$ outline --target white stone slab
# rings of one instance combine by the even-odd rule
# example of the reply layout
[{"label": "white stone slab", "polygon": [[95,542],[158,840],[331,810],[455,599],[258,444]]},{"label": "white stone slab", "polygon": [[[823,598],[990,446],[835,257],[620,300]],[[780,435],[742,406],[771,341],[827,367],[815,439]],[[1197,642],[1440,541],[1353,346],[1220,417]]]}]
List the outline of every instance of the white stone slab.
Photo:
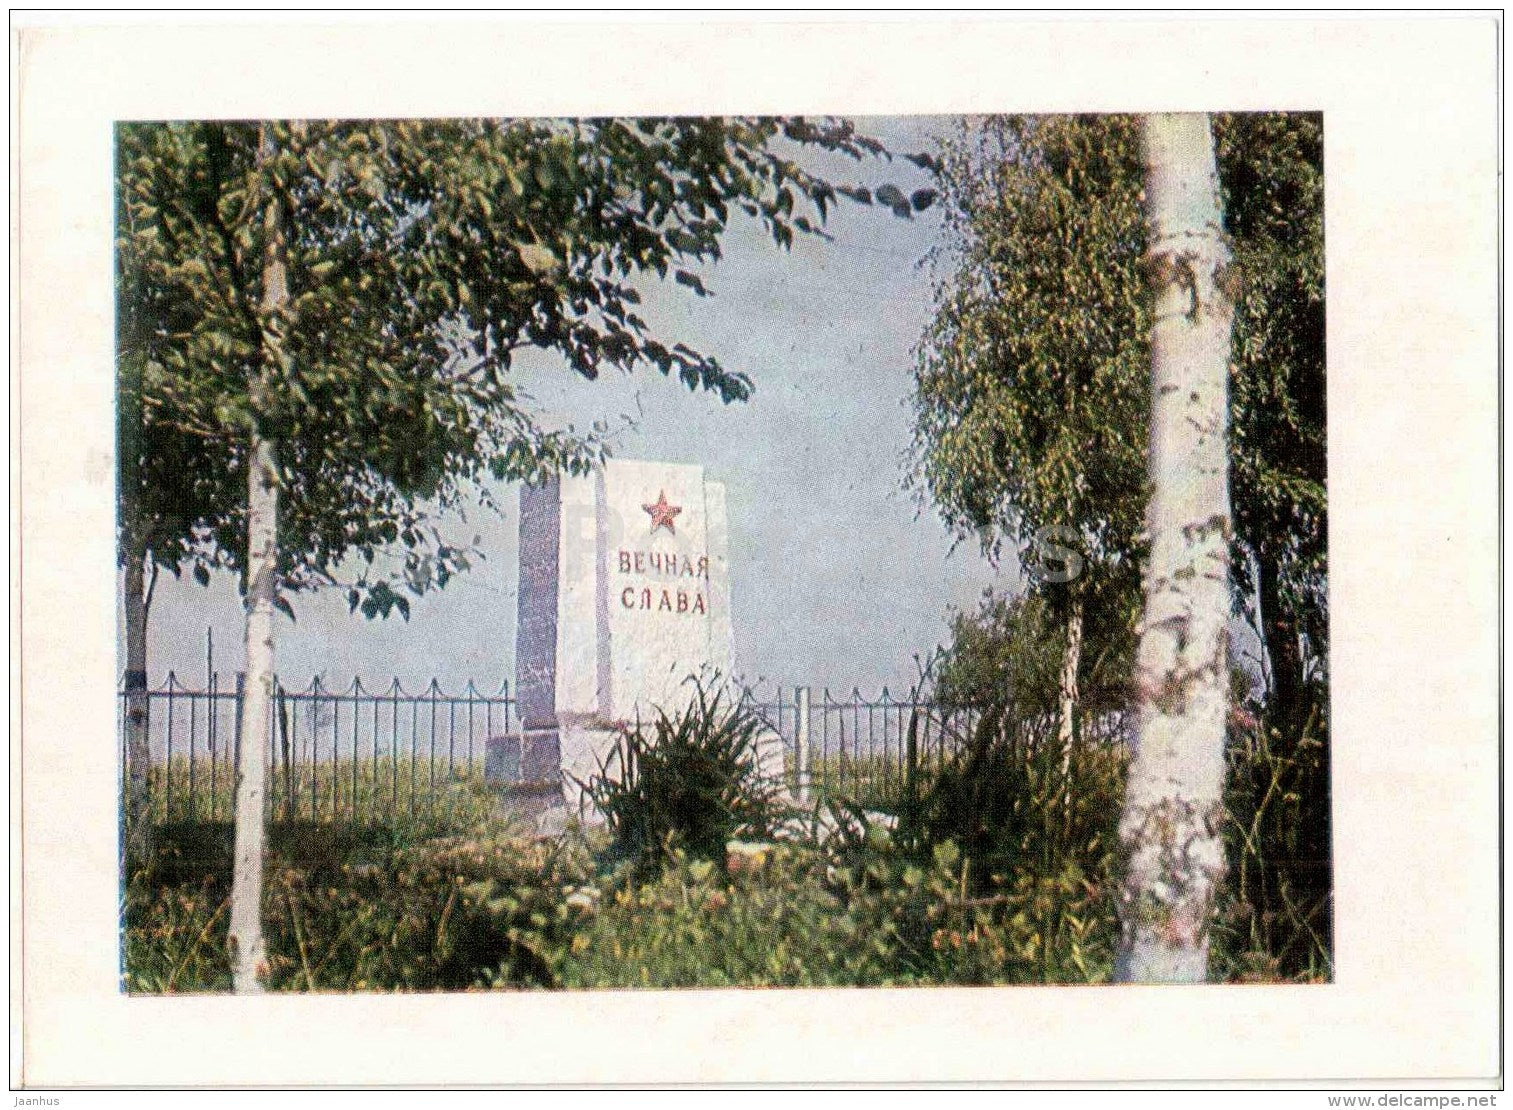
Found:
[{"label": "white stone slab", "polygon": [[563,772],[587,781],[612,745],[615,727],[684,709],[696,695],[695,677],[709,686],[729,678],[734,665],[724,486],[707,480],[700,466],[613,459],[585,477],[564,475],[521,493],[516,695],[522,730],[515,759],[491,752],[491,765],[503,771],[517,767],[521,782],[552,783]]},{"label": "white stone slab", "polygon": [[723,486],[705,481],[702,467],[618,461],[607,462],[603,474],[608,616],[608,689],[604,712],[611,720],[629,721],[660,708],[671,713],[690,703],[695,692],[690,677],[698,676],[712,684],[718,676],[728,678],[732,667],[726,529]]}]

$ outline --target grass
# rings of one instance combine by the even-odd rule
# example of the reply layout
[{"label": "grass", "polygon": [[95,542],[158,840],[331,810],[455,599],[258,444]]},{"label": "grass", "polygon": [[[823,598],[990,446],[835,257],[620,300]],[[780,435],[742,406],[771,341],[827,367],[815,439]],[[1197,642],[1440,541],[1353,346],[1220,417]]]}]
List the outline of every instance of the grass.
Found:
[{"label": "grass", "polygon": [[[417,815],[443,816],[464,826],[484,817],[494,802],[484,782],[481,752],[477,758],[387,756],[332,759],[270,768],[266,782],[269,818],[278,820],[347,821],[364,822],[406,818]],[[224,756],[212,767],[208,757],[191,760],[178,754],[172,760],[153,763],[148,774],[152,820],[156,823],[231,821],[234,815],[235,770]]]},{"label": "grass", "polygon": [[[322,805],[287,813],[276,800],[269,828],[263,912],[269,957],[266,984],[274,991],[405,991],[568,988],[766,987],[1095,983],[1109,980],[1115,943],[1116,823],[1124,776],[1124,749],[1090,742],[1064,761],[1048,733],[987,722],[944,764],[908,772],[882,758],[821,762],[817,807],[830,817],[774,846],[765,799],[723,781],[752,768],[739,732],[707,721],[696,728],[665,721],[661,748],[636,748],[637,772],[604,793],[616,814],[610,828],[538,842],[500,813],[495,794],[472,768],[381,760],[317,764],[311,782]],[[1316,739],[1288,746],[1258,736],[1232,749],[1229,837],[1231,861],[1213,936],[1214,977],[1235,981],[1321,982],[1330,976],[1326,885],[1299,864],[1317,853],[1317,835],[1299,833],[1302,801],[1321,774]],[[149,994],[230,990],[226,944],[232,837],[228,801],[224,814],[185,807],[190,819],[159,822],[153,858],[128,868],[123,894],[123,989]],[[169,781],[187,791],[187,765],[162,767],[161,798]],[[872,819],[871,809],[897,816],[890,829]],[[730,843],[749,832],[763,843]]]},{"label": "grass", "polygon": [[[1091,982],[1107,977],[1108,936],[1053,937],[1043,931],[1049,892],[1030,885],[987,900],[971,895],[965,860],[948,849],[920,867],[882,841],[864,854],[799,844],[731,856],[724,868],[677,852],[655,880],[642,881],[628,865],[607,873],[596,866],[590,841],[529,842],[503,827],[466,835],[437,828],[340,827],[304,822],[272,825],[263,912],[269,952],[267,986],[274,991],[411,991],[484,989],[981,985],[1046,981],[1048,949],[1065,950],[1052,981]],[[231,830],[223,824],[181,824],[159,828],[160,859],[133,873],[126,887],[123,988],[134,993],[206,993],[231,989],[226,943]]]},{"label": "grass", "polygon": [[[446,822],[423,818],[360,825],[278,821],[269,826],[263,909],[268,955],[267,987],[283,991],[460,990],[492,983],[535,987],[551,981],[541,952],[550,946],[554,923],[565,920],[564,890],[583,878],[587,857],[549,844],[527,842],[511,824],[496,820],[465,832]],[[131,870],[123,895],[123,988],[132,993],[225,992],[231,983],[226,947],[233,828],[227,823],[181,823],[158,827],[155,859]]]}]

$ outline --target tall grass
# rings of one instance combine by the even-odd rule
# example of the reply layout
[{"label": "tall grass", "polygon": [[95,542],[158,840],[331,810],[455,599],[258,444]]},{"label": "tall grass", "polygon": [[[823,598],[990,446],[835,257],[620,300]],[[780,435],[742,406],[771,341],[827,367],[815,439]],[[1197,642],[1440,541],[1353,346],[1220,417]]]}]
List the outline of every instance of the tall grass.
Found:
[{"label": "tall grass", "polygon": [[[552,981],[544,953],[562,942],[556,935],[569,917],[564,895],[586,877],[587,857],[572,846],[526,840],[506,822],[466,830],[422,817],[364,826],[289,822],[270,825],[263,904],[268,960],[267,986],[273,990],[324,991],[383,990],[460,990],[494,985],[541,986]],[[129,874],[123,894],[123,988],[129,992],[173,993],[229,990],[231,982],[226,942],[233,830],[226,824],[182,823],[158,828],[158,855]]]},{"label": "tall grass", "polygon": [[1226,794],[1228,871],[1219,904],[1215,930],[1214,961],[1219,975],[1231,979],[1328,981],[1333,976],[1332,889],[1327,731],[1317,706],[1295,736],[1287,736],[1262,720],[1232,733],[1229,749],[1229,780]]},{"label": "tall grass", "polygon": [[[483,761],[439,756],[400,756],[337,758],[289,765],[280,761],[271,766],[266,782],[266,807],[270,819],[366,823],[425,814],[467,823],[482,818],[493,804],[493,794],[485,787]],[[155,823],[231,821],[235,810],[235,769],[224,758],[214,762],[177,755],[170,760],[153,763],[148,770],[151,818]]]}]

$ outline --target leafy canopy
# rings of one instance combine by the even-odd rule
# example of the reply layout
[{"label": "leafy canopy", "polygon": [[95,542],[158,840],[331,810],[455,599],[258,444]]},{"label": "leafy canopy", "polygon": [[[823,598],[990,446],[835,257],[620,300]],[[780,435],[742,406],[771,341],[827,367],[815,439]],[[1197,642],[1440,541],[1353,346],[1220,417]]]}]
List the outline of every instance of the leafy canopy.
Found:
[{"label": "leafy canopy", "polygon": [[[1093,584],[1106,583],[1109,600],[1135,592],[1146,485],[1144,458],[1149,381],[1148,322],[1141,262],[1145,250],[1141,162],[1134,116],[994,117],[971,122],[947,145],[936,172],[950,233],[932,320],[919,346],[915,394],[915,479],[959,536],[980,536],[991,551],[1006,538],[1022,545],[1046,525],[1068,524],[1082,536]],[[1231,479],[1237,537],[1237,585],[1249,592],[1253,562],[1265,562],[1281,576],[1283,604],[1297,616],[1319,667],[1327,646],[1322,123],[1316,114],[1233,114],[1214,117],[1223,203],[1238,283],[1231,371]]]},{"label": "leafy canopy", "polygon": [[[243,564],[247,438],[254,427],[279,446],[281,581],[294,589],[332,582],[342,559],[356,553],[368,568],[347,587],[368,615],[408,606],[375,566],[384,549],[401,546],[406,584],[418,594],[466,565],[466,553],[445,543],[431,518],[470,491],[487,499],[485,480],[529,479],[557,469],[582,470],[603,452],[600,435],[545,428],[510,376],[512,357],[524,346],[552,350],[585,379],[647,365],[729,402],[749,397],[752,382],[709,356],[656,335],[637,311],[644,280],[670,278],[698,295],[708,295],[694,265],[721,257],[721,236],[733,217],[754,218],[782,248],[800,234],[817,234],[840,195],[905,215],[932,202],[930,194],[833,186],[797,164],[794,154],[807,146],[858,158],[887,152],[844,120],[659,118],[642,119],[277,122],[271,158],[258,158],[259,124],[215,122],[131,123],[117,131],[117,262],[122,429],[122,559],[141,554],[176,572],[188,565],[202,582],[213,567]],[[264,217],[272,198],[288,228],[288,308],[270,322],[261,308]],[[264,324],[271,324],[287,357],[256,397],[252,390]]]},{"label": "leafy canopy", "polygon": [[946,275],[936,288],[936,311],[919,346],[915,396],[917,476],[954,532],[979,536],[989,550],[1025,544],[1047,526],[1072,528],[1093,558],[1116,562],[1133,548],[1140,521],[1145,366],[1131,336],[1145,331],[1138,267],[1145,231],[1139,197],[1126,186],[1140,174],[1139,136],[1132,121],[1119,117],[994,117],[964,128],[946,147],[939,173],[948,230]]}]

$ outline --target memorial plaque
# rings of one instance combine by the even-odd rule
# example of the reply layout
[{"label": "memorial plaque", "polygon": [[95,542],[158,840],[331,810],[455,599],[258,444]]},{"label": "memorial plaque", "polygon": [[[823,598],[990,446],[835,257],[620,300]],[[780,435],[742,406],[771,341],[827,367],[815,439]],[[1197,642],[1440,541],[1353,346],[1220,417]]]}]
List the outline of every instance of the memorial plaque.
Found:
[{"label": "memorial plaque", "polygon": [[583,477],[563,475],[521,492],[519,600],[516,657],[519,736],[490,740],[488,774],[549,796],[562,783],[575,809],[579,800],[572,778],[588,780],[613,745],[615,727],[683,709],[695,696],[695,678],[708,684],[730,678],[733,660],[724,486],[707,480],[701,466],[614,459]]}]

